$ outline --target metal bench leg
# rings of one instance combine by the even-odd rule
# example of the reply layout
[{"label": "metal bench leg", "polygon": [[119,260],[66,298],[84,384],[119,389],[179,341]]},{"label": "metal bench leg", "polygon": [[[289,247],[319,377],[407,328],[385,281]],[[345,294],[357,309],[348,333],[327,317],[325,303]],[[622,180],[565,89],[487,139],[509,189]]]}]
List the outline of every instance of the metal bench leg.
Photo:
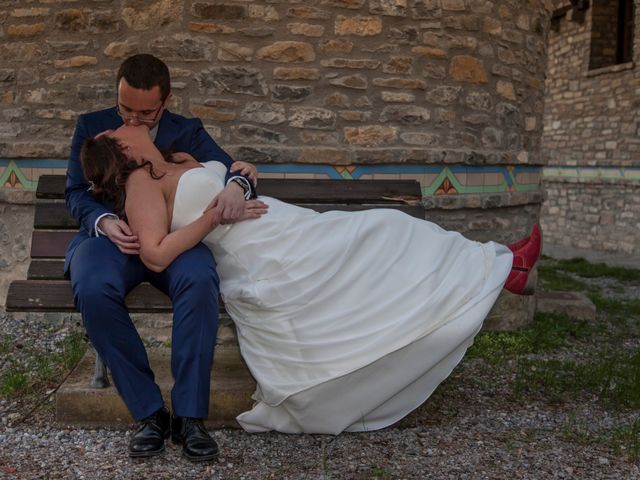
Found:
[{"label": "metal bench leg", "polygon": [[107,366],[96,351],[96,358],[93,378],[90,384],[91,387],[96,389],[108,387],[110,384],[107,372]]}]

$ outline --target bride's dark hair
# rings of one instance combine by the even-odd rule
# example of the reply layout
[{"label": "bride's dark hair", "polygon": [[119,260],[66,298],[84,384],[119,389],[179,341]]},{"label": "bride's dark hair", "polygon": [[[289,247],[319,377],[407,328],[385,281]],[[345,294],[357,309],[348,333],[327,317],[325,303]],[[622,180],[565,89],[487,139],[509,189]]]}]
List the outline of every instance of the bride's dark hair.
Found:
[{"label": "bride's dark hair", "polygon": [[[83,143],[80,154],[81,167],[87,180],[90,184],[92,193],[100,199],[110,204],[117,215],[124,217],[124,210],[126,194],[125,187],[127,180],[133,171],[142,168],[146,168],[153,179],[161,179],[165,173],[157,174],[150,161],[144,160],[140,163],[128,158],[114,139],[105,135],[97,137],[90,137]],[[163,154],[166,161],[173,163],[184,163],[172,159],[170,154]]]}]

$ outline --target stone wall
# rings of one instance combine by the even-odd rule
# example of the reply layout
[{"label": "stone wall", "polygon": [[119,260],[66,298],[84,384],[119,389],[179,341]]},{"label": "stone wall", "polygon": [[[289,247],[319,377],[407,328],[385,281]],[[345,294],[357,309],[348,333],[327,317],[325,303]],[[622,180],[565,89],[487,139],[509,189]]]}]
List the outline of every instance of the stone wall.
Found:
[{"label": "stone wall", "polygon": [[[600,27],[593,31],[593,15],[600,16],[612,3],[604,0],[596,7],[582,12],[573,10],[553,21],[550,35],[542,155],[549,165],[545,168],[544,181],[548,195],[542,211],[542,222],[548,244],[640,256],[640,209],[637,204],[640,193],[640,144],[638,108],[640,104],[640,70],[636,67],[640,53],[640,43],[636,37],[633,54],[634,62],[594,68],[593,60],[596,53],[604,51],[604,47],[590,47],[603,39]],[[636,33],[640,18],[636,1],[635,16]],[[595,23],[613,25],[600,18]]]},{"label": "stone wall", "polygon": [[4,310],[5,300],[11,280],[25,280],[30,258],[31,235],[33,230],[33,222],[34,212],[32,195],[21,192],[13,192],[8,197],[4,191],[4,195],[0,195],[0,314]]},{"label": "stone wall", "polygon": [[543,102],[543,72],[548,13],[540,0],[521,1],[513,0],[394,0],[238,1],[216,2],[160,0],[109,2],[48,0],[35,3],[0,2],[1,35],[0,54],[0,113],[4,119],[0,132],[0,158],[65,158],[77,113],[115,104],[114,71],[126,55],[149,50],[165,60],[172,66],[174,97],[172,109],[183,114],[201,116],[216,139],[238,158],[258,162],[330,163],[334,165],[386,163],[538,164]]}]

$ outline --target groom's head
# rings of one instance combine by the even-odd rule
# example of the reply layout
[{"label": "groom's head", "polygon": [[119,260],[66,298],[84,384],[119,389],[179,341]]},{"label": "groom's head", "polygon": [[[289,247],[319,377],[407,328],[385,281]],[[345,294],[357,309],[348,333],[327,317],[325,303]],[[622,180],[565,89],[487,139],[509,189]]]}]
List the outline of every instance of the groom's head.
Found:
[{"label": "groom's head", "polygon": [[126,59],[121,65],[117,74],[117,110],[125,123],[134,125],[145,124],[151,129],[157,125],[166,106],[171,93],[169,69],[164,62],[151,54],[137,54]]}]

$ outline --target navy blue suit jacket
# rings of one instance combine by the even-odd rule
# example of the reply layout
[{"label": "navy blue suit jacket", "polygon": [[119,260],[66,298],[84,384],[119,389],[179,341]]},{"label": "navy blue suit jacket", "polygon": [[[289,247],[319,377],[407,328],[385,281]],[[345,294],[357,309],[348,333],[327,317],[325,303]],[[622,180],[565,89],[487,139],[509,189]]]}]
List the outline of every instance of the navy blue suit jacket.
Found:
[{"label": "navy blue suit jacket", "polygon": [[[116,129],[123,125],[123,121],[114,108],[84,114],[79,116],[72,142],[70,157],[68,162],[65,195],[66,204],[71,214],[80,224],[80,231],[71,242],[66,253],[64,271],[68,274],[70,261],[77,246],[89,237],[96,235],[95,228],[96,219],[101,215],[112,212],[111,206],[101,202],[88,191],[89,186],[81,168],[80,153],[83,142],[87,138],[109,129]],[[187,118],[164,110],[159,124],[155,144],[162,151],[187,152],[200,162],[214,160],[222,162],[229,168],[233,162],[230,156],[220,148],[206,131],[198,118]],[[240,175],[227,172],[227,178]],[[252,191],[254,197],[253,186],[249,180]]]}]

